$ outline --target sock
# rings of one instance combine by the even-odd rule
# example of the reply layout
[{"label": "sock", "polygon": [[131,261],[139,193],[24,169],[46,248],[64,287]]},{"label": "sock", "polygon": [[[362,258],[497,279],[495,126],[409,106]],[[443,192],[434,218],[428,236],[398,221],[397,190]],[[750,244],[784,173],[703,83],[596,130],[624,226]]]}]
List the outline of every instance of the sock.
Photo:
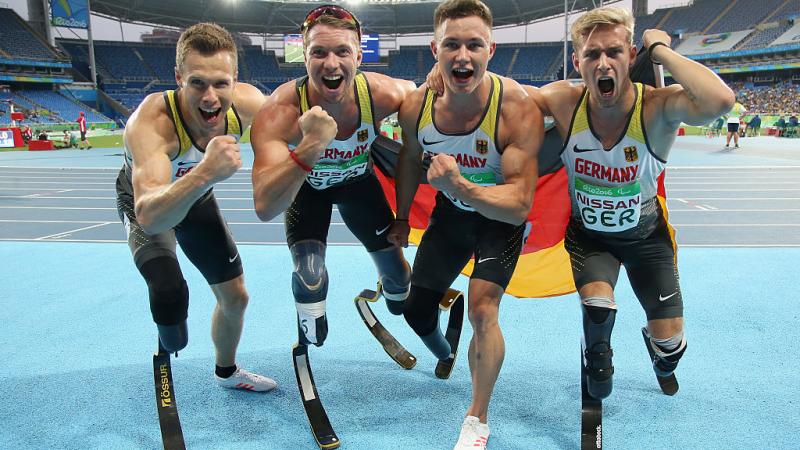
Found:
[{"label": "sock", "polygon": [[216,375],[221,378],[228,378],[235,373],[237,369],[237,365],[234,364],[233,366],[223,367],[216,365],[215,372]]}]

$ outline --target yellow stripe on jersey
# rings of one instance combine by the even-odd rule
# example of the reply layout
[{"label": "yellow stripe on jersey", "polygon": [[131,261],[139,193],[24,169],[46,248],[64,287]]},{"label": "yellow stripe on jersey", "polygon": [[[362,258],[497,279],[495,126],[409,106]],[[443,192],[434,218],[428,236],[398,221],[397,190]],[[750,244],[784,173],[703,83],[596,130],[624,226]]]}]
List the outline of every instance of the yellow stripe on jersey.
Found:
[{"label": "yellow stripe on jersey", "polygon": [[192,143],[188,133],[184,127],[180,117],[174,89],[166,91],[169,106],[171,110],[171,115],[180,143],[179,156],[192,147]]},{"label": "yellow stripe on jersey", "polygon": [[643,130],[643,125],[641,121],[642,117],[642,113],[644,89],[642,83],[633,83],[637,94],[633,113],[627,130],[626,135],[641,143],[645,143],[644,131]]},{"label": "yellow stripe on jersey", "polygon": [[589,95],[587,89],[582,96],[581,101],[579,105],[573,122],[573,126],[571,131],[571,135],[575,135],[589,129],[588,115],[588,111],[587,104]]},{"label": "yellow stripe on jersey", "polygon": [[433,102],[435,95],[432,90],[428,89],[426,92],[423,107],[420,118],[418,128],[418,132],[424,129],[424,128],[432,123],[432,114]]},{"label": "yellow stripe on jersey", "polygon": [[371,101],[369,94],[368,84],[365,76],[362,72],[356,75],[355,80],[358,94],[361,114],[361,122],[373,125],[373,117]]},{"label": "yellow stripe on jersey", "polygon": [[308,101],[307,86],[308,81],[307,78],[300,88],[300,99],[301,115],[310,109],[310,106]]},{"label": "yellow stripe on jersey", "polygon": [[234,111],[232,105],[227,112],[227,127],[226,134],[241,136],[242,132],[242,127],[235,112]]},{"label": "yellow stripe on jersey", "polygon": [[492,93],[489,102],[489,108],[483,120],[480,125],[480,129],[488,136],[495,140],[495,132],[497,121],[497,116],[499,113],[499,109],[501,80],[495,75],[491,74],[490,76],[492,81]]}]

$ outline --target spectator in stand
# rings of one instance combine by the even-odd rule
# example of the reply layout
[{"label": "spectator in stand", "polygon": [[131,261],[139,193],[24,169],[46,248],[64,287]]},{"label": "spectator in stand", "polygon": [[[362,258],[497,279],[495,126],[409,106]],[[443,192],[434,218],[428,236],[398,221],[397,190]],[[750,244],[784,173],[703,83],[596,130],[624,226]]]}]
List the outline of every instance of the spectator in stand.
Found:
[{"label": "spectator in stand", "polygon": [[79,148],[86,148],[91,149],[91,146],[86,136],[87,128],[87,123],[84,112],[81,111],[77,120],[75,121],[78,123],[79,129],[81,135]]},{"label": "spectator in stand", "polygon": [[750,136],[760,136],[761,119],[757,113],[749,120],[747,128]]}]

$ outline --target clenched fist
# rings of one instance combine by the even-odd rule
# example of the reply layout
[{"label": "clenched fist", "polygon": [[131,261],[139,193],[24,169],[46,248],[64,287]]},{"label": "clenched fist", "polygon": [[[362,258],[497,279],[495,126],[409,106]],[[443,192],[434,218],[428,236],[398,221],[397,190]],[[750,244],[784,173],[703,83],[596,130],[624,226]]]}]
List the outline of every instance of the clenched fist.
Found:
[{"label": "clenched fist", "polygon": [[[645,49],[649,49],[651,45],[657,42],[662,42],[668,47],[670,47],[671,39],[667,32],[657,29],[649,29],[644,32],[643,37],[643,44]],[[658,59],[650,55],[652,59]]]},{"label": "clenched fist", "polygon": [[436,154],[431,160],[430,166],[427,171],[427,178],[430,185],[439,190],[450,193],[454,193],[457,183],[462,180],[458,165],[454,157],[444,154]]},{"label": "clenched fist", "polygon": [[242,165],[239,145],[234,137],[229,135],[223,135],[212,138],[206,147],[205,155],[197,167],[197,170],[201,170],[209,176],[213,184],[223,181],[233,175]]},{"label": "clenched fist", "polygon": [[298,155],[310,166],[314,166],[331,141],[335,138],[338,131],[338,127],[335,121],[328,113],[318,106],[314,106],[303,114],[298,120],[303,137],[301,143],[309,146],[314,152],[309,155],[305,151],[303,155]]}]

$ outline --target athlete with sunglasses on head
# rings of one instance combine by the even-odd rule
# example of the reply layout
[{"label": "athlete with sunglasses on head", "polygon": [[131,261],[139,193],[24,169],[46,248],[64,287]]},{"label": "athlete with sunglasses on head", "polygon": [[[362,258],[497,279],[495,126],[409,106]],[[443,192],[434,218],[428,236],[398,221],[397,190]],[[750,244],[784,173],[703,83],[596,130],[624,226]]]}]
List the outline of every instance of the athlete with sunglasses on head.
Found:
[{"label": "athlete with sunglasses on head", "polygon": [[405,95],[415,89],[414,82],[394,79],[378,73],[362,72],[358,70],[362,60],[360,23],[350,12],[338,6],[325,5],[312,9],[301,26],[307,75],[280,85],[268,99],[254,121],[252,140],[255,158],[252,176],[256,212],[261,220],[269,221],[285,210],[286,236],[294,263],[292,287],[296,303],[300,344],[322,346],[327,336],[325,309],[328,281],[325,259],[326,243],[333,205],[337,207],[346,225],[366,248],[376,265],[388,307],[392,313],[400,315],[409,289],[410,268],[400,249],[387,241],[387,233],[395,218],[373,171],[369,148],[378,135],[381,120],[398,111]]}]

